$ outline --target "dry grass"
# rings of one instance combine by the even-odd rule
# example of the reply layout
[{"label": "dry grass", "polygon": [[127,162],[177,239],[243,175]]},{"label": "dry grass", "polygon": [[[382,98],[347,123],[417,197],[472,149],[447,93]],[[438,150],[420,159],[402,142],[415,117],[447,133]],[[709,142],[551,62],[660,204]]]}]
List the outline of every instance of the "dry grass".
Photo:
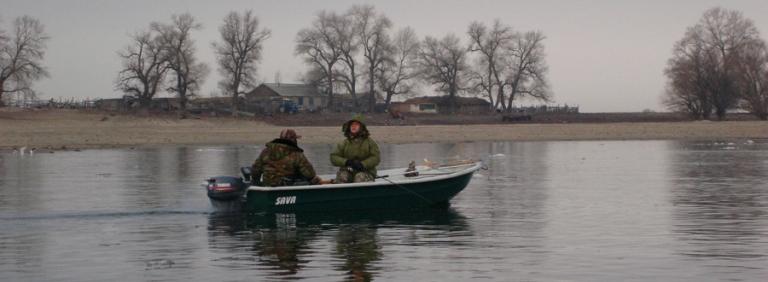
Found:
[{"label": "dry grass", "polygon": [[[120,147],[156,145],[203,144],[245,144],[264,143],[276,137],[284,126],[271,125],[263,121],[233,119],[229,118],[177,119],[173,116],[145,116],[141,117],[69,110],[50,110],[28,111],[1,109],[0,114],[0,149],[19,147],[58,149]],[[632,140],[655,139],[717,139],[748,138],[753,139],[768,138],[768,121],[741,121],[705,122],[612,122],[590,123],[499,124],[447,125],[370,126],[373,137],[379,142],[390,143],[537,140]],[[339,126],[293,126],[303,136],[301,143],[336,143],[342,138]]]}]

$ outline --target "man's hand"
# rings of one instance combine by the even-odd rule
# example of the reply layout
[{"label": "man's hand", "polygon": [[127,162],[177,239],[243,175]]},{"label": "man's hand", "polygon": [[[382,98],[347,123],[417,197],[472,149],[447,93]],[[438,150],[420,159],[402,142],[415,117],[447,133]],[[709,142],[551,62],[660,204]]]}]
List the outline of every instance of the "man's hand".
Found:
[{"label": "man's hand", "polygon": [[365,169],[365,168],[361,162],[356,160],[354,160],[348,159],[345,164],[346,166],[351,168],[356,171],[364,171]]}]

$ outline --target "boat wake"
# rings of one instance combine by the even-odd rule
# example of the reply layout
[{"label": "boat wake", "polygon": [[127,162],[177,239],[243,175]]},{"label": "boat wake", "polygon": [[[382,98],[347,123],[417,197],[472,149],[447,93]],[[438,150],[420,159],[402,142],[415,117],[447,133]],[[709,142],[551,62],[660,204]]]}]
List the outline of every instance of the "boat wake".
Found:
[{"label": "boat wake", "polygon": [[108,218],[131,217],[157,216],[180,215],[205,215],[210,214],[214,211],[208,210],[144,210],[142,211],[136,211],[94,212],[77,212],[48,214],[23,214],[0,216],[0,220],[5,221],[17,221],[40,220],[69,219],[95,219]]}]

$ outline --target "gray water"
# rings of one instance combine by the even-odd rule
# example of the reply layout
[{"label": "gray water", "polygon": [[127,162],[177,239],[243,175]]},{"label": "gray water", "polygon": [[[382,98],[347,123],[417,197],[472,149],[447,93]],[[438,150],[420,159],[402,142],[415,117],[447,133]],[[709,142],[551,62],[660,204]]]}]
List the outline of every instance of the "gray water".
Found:
[{"label": "gray water", "polygon": [[[691,141],[527,142],[382,145],[383,168],[403,166],[410,160],[439,159],[456,156],[485,158],[489,170],[479,171],[465,190],[457,196],[448,210],[396,211],[260,215],[229,214],[214,211],[199,184],[208,176],[235,174],[239,166],[250,163],[262,146],[170,147],[25,154],[0,152],[0,281],[246,281],[307,279],[315,281],[363,280],[402,281],[703,281],[766,281],[768,272],[768,140]],[[333,173],[327,159],[332,145],[305,146],[307,155],[320,173]]]}]

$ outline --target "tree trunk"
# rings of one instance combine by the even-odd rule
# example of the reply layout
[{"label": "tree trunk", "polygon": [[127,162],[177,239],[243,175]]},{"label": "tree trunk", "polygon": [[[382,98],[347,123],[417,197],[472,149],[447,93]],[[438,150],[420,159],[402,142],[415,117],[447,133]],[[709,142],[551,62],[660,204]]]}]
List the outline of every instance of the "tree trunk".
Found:
[{"label": "tree trunk", "polygon": [[456,112],[456,105],[455,100],[456,88],[455,86],[451,86],[449,90],[449,95],[448,100],[449,98],[449,113],[451,114],[455,114]]},{"label": "tree trunk", "polygon": [[[490,109],[491,113],[495,112],[497,105],[494,105],[493,90],[493,86],[492,77],[491,77],[494,73],[492,66],[493,66],[493,60],[489,58],[488,69],[488,89],[487,89],[490,105]],[[496,81],[498,85],[498,80],[497,76],[494,76],[497,78]],[[482,76],[481,79],[482,81]]]},{"label": "tree trunk", "polygon": [[187,116],[186,110],[187,98],[185,94],[184,96],[182,96],[179,102],[180,102],[180,117],[181,119],[185,119]]},{"label": "tree trunk", "polygon": [[349,81],[348,82],[348,89],[347,89],[352,98],[353,102],[353,106],[355,110],[355,111],[362,112],[362,110],[359,104],[359,102],[356,91],[356,78],[354,78],[354,71],[352,71],[352,76],[353,78]]},{"label": "tree trunk", "polygon": [[490,103],[489,108],[490,106],[489,110],[492,112],[495,112],[495,109],[493,95],[492,90],[490,87],[488,91],[489,105]]},{"label": "tree trunk", "polygon": [[232,113],[231,113],[233,117],[237,116],[238,108],[238,94],[239,82],[234,82],[233,84],[231,104]]},{"label": "tree trunk", "polygon": [[369,67],[369,102],[368,104],[370,113],[373,113],[375,109],[375,104],[376,102],[374,90],[375,89],[374,78],[375,70],[372,66],[370,69]]},{"label": "tree trunk", "polygon": [[0,107],[4,107],[5,106],[2,98],[4,93],[4,80],[0,80]]},{"label": "tree trunk", "polygon": [[180,119],[185,119],[186,117],[186,90],[187,90],[185,85],[183,82],[184,78],[183,77],[180,73],[177,73],[177,87],[179,102],[179,107],[178,114]]},{"label": "tree trunk", "polygon": [[515,79],[511,85],[511,90],[508,101],[507,106],[507,112],[511,112],[513,104],[512,104],[516,94],[517,94],[518,90],[519,83],[521,78],[519,74],[515,77]]},{"label": "tree trunk", "polygon": [[500,102],[502,111],[506,111],[507,107],[504,101],[504,98],[503,85],[501,85],[498,87],[497,94],[497,104],[494,108],[498,108],[498,105]]},{"label": "tree trunk", "polygon": [[234,117],[238,116],[238,97],[237,95],[233,95],[231,99],[231,103],[232,115]]},{"label": "tree trunk", "polygon": [[388,110],[391,103],[391,98],[393,95],[393,91],[386,91],[385,105],[385,109]]},{"label": "tree trunk", "polygon": [[514,100],[516,89],[515,91],[514,87],[512,93],[510,93],[507,105],[509,106],[506,108],[506,112],[512,112],[512,104]]},{"label": "tree trunk", "polygon": [[718,120],[722,121],[724,120],[726,115],[726,111],[725,108],[719,107],[716,109],[716,113]]},{"label": "tree trunk", "polygon": [[328,90],[327,88],[328,99],[327,104],[328,102],[328,109],[332,111],[335,110],[334,100],[333,93],[333,80],[332,65],[329,65],[328,68],[327,72],[328,80]]},{"label": "tree trunk", "polygon": [[152,96],[149,91],[150,91],[149,82],[148,84],[147,80],[142,80],[143,88],[142,93],[137,97],[139,101],[139,107],[148,110],[150,107]]},{"label": "tree trunk", "polygon": [[506,110],[506,107],[503,106],[504,100],[499,98],[498,96],[496,102],[494,106],[495,109],[499,109],[499,106],[502,105],[501,109],[504,111]]},{"label": "tree trunk", "polygon": [[151,98],[147,95],[143,95],[143,96],[139,98],[139,103],[141,108],[149,110],[151,103]]},{"label": "tree trunk", "polygon": [[498,83],[496,102],[495,108],[499,109],[499,105],[501,106],[501,110],[505,112],[506,112],[508,107],[507,106],[505,100],[504,89],[504,85],[500,83]]},{"label": "tree trunk", "polygon": [[350,93],[352,97],[353,101],[353,104],[356,111],[360,111],[360,108],[358,98],[356,95],[356,90],[355,92],[356,85],[353,83],[352,82],[350,89],[351,87]]}]

